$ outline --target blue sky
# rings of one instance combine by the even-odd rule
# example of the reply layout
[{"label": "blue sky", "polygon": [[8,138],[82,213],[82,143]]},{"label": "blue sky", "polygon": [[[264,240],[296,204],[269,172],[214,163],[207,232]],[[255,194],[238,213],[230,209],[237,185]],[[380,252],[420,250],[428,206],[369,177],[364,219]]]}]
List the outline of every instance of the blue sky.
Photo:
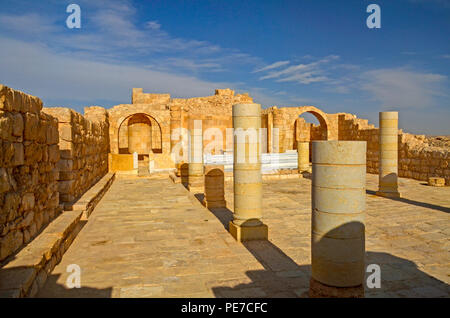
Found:
[{"label": "blue sky", "polygon": [[[130,102],[131,87],[143,87],[145,92],[169,93],[174,97],[191,97],[212,95],[215,88],[232,88],[239,92],[247,92],[264,107],[314,105],[330,113],[349,112],[378,125],[378,112],[384,110],[399,110],[401,127],[408,133],[450,134],[450,0],[330,1],[311,0],[279,1],[170,1],[83,1],[8,1],[0,0],[0,82],[13,88],[41,97],[46,105],[70,107],[82,112],[83,106],[96,105],[107,107]],[[67,29],[65,22],[67,17],[66,8],[72,2],[81,6],[82,29]],[[381,8],[381,29],[369,29],[366,25],[366,6],[376,2]]]}]

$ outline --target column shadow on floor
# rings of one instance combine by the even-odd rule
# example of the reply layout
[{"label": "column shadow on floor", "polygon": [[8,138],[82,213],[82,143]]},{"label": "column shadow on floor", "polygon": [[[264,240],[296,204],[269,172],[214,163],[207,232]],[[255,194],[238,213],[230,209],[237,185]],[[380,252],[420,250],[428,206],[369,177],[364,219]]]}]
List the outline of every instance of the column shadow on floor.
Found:
[{"label": "column shadow on floor", "polygon": [[[422,202],[400,197],[401,198],[397,198],[381,197],[388,199],[405,203],[418,206],[435,210],[447,213],[450,213],[450,208],[440,206],[428,203]],[[370,190],[366,190],[366,194],[376,195],[376,191]]]},{"label": "column shadow on floor", "polygon": [[[281,297],[308,297],[309,283],[311,275],[311,264],[299,265],[279,248],[270,241],[250,241],[242,243],[247,249],[264,268],[264,270],[250,270],[245,273],[253,282],[246,284],[240,284],[234,287],[217,286],[212,288],[215,297],[268,297],[272,298]],[[383,252],[368,252],[365,255],[366,266],[370,264],[378,264],[381,269],[381,289],[366,289],[366,297],[450,297],[450,286],[443,282],[419,270],[414,262]],[[229,223],[232,219],[232,212],[226,208],[219,209],[209,209],[227,229]],[[332,236],[343,231],[348,231],[351,226],[346,224],[326,234]],[[327,244],[320,240],[315,247],[316,251]],[[367,276],[371,273],[366,273],[365,284]]]}]

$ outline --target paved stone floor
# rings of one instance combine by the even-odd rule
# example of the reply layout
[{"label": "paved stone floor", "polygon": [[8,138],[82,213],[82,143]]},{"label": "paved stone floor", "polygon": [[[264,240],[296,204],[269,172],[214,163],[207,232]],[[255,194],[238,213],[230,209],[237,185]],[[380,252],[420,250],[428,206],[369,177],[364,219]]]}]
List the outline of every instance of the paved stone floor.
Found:
[{"label": "paved stone floor", "polygon": [[[231,210],[223,209],[209,211],[180,184],[173,184],[169,178],[131,178],[119,177],[90,216],[89,220],[50,277],[38,296],[43,297],[304,297],[309,285],[310,269],[310,180],[306,178],[264,182],[264,221],[269,227],[269,241],[238,244],[226,231],[225,226],[231,218]],[[377,175],[367,175],[366,263],[381,265],[381,289],[366,289],[366,297],[450,297],[450,187],[441,188],[429,187],[416,180],[400,179],[400,191],[403,198],[398,200],[383,198],[373,195],[377,187]],[[68,289],[64,287],[68,274],[65,270],[69,264],[78,264],[81,268],[81,289]],[[226,183],[226,196],[228,207],[232,208],[232,183]]]}]

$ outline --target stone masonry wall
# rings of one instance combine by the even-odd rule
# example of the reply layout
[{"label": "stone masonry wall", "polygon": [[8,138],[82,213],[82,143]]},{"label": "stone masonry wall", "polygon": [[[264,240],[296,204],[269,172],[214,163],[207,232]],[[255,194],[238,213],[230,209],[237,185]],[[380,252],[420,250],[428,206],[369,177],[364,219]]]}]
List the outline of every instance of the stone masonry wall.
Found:
[{"label": "stone masonry wall", "polygon": [[[403,177],[426,181],[430,177],[444,177],[448,186],[450,184],[449,149],[444,147],[438,147],[428,144],[424,135],[413,135],[399,130],[398,147],[398,172],[400,177]],[[360,119],[353,115],[349,114],[339,114],[339,140],[362,140],[367,142],[367,172],[371,173],[378,174],[379,160],[379,129],[372,125],[368,124],[368,120]]]},{"label": "stone masonry wall", "polygon": [[58,136],[58,121],[53,117],[41,111],[43,103],[40,99],[0,85],[0,261],[4,260],[36,236],[59,212],[58,183],[58,172],[56,165],[59,159]]},{"label": "stone masonry wall", "polygon": [[108,172],[109,132],[108,116],[106,110],[100,107],[86,107],[84,116],[68,108],[53,107],[42,109],[47,113],[51,114],[59,120],[58,128],[59,132],[59,137],[60,159],[57,164],[59,171],[58,187],[60,202],[69,204],[73,202]]}]

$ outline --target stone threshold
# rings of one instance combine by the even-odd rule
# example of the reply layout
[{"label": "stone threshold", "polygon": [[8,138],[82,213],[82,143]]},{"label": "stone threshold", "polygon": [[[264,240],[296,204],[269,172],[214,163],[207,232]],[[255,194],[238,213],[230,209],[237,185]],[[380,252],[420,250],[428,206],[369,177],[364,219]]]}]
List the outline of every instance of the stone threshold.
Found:
[{"label": "stone threshold", "polygon": [[90,215],[95,207],[101,199],[106,192],[110,187],[115,178],[115,173],[108,173],[103,177],[93,186],[87,191],[74,203],[70,205],[65,207],[65,211],[80,211],[83,213],[82,220],[87,220]]},{"label": "stone threshold", "polygon": [[71,244],[82,227],[82,223],[81,218],[84,211],[69,211],[61,214],[45,228],[41,234],[40,234],[18,253],[14,256],[13,260],[3,266],[0,270],[0,298],[11,298],[32,297],[36,295],[39,289],[43,287],[48,277],[54,268],[61,260],[62,256]]}]

